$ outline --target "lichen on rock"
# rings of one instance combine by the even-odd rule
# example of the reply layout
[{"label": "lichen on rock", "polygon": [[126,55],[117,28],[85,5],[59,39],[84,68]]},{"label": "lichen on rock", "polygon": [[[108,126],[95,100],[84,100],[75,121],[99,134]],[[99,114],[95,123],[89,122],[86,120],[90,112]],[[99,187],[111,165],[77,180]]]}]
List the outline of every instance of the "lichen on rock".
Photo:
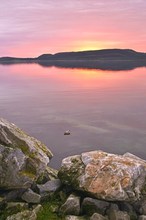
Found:
[{"label": "lichen on rock", "polygon": [[53,169],[48,169],[48,164],[53,155],[49,149],[42,143],[36,139],[28,135],[23,131],[13,124],[4,119],[0,119],[0,189],[29,188],[33,181],[39,179],[40,175],[43,178],[45,172],[45,176],[56,176],[56,170],[53,175]]},{"label": "lichen on rock", "polygon": [[66,184],[71,185],[74,189],[82,191],[88,193],[94,197],[99,199],[103,199],[109,201],[133,201],[137,200],[141,197],[146,184],[146,162],[138,158],[138,157],[126,156],[111,154],[101,151],[90,151],[92,152],[81,153],[83,154],[70,157],[63,159],[61,168],[58,175],[62,182]]}]

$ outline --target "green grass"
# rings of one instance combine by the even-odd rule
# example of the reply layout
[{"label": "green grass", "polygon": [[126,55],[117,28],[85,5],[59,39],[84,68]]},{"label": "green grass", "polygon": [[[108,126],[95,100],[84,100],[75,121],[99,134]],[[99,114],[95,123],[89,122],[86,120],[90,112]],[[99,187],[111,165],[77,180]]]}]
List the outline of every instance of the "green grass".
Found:
[{"label": "green grass", "polygon": [[59,219],[61,220],[65,220],[64,216],[58,215],[58,212],[57,212],[61,204],[61,202],[59,198],[54,197],[49,199],[51,200],[49,201],[47,201],[42,204],[43,208],[43,210],[39,212],[37,216],[37,220],[59,220]]}]

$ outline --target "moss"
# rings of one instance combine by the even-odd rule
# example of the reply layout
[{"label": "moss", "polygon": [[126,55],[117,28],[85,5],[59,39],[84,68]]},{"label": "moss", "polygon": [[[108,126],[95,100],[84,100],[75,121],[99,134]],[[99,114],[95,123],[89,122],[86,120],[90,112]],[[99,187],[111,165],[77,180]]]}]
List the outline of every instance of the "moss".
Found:
[{"label": "moss", "polygon": [[36,177],[37,173],[37,172],[34,162],[31,158],[27,158],[26,164],[24,168],[22,168],[24,169],[19,172],[21,174],[19,175],[24,175],[31,178],[32,179],[34,179]]},{"label": "moss", "polygon": [[74,158],[71,160],[72,164],[69,169],[66,167],[65,166],[61,168],[61,169],[58,174],[59,180],[60,178],[62,182],[68,185],[72,185],[73,187],[77,189],[79,186],[79,182],[78,177],[79,177],[84,173],[85,167],[85,166],[81,160],[81,159],[80,155],[79,157]]},{"label": "moss", "polygon": [[37,173],[36,168],[34,162],[31,158],[27,158],[25,170],[26,170],[26,172],[30,173],[36,176]]},{"label": "moss", "polygon": [[49,158],[52,158],[53,156],[52,152],[42,143],[38,141],[35,142],[35,147],[37,147],[37,148],[42,150]]},{"label": "moss", "polygon": [[30,154],[29,149],[27,145],[20,145],[19,147],[22,151],[24,154],[29,156],[29,152]]},{"label": "moss", "polygon": [[57,196],[53,196],[48,202],[45,202],[42,204],[43,210],[40,211],[37,216],[37,220],[48,220],[48,219],[52,220],[56,220],[60,219],[61,220],[65,220],[65,217],[64,216],[59,214],[58,212],[60,205],[61,207],[62,202],[60,198],[59,196],[58,198],[58,194]]},{"label": "moss", "polygon": [[32,173],[26,170],[23,171],[22,172],[21,170],[20,175],[23,175],[28,177],[32,179],[34,179],[36,176]]},{"label": "moss", "polygon": [[6,203],[4,207],[4,204],[3,207],[0,207],[0,220],[6,220],[8,216],[15,214],[19,213],[17,212],[21,212],[25,210],[26,210],[26,208],[22,208],[22,206],[18,204],[17,206],[13,207],[7,209],[6,207]]}]

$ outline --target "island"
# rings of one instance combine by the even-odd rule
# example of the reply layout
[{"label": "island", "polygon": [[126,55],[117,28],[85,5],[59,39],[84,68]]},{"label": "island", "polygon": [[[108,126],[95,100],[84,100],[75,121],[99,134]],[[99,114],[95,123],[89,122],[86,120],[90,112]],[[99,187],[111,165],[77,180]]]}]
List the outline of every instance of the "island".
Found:
[{"label": "island", "polygon": [[81,51],[75,52],[62,52],[54,54],[43,54],[37,57],[33,58],[28,58],[6,57],[1,57],[0,60],[0,64],[6,65],[22,63],[36,63],[42,66],[46,67],[57,66],[55,67],[76,68],[101,69],[102,70],[131,70],[138,67],[145,67],[146,65],[146,53],[138,52],[135,51],[130,49],[104,49],[102,50]]}]

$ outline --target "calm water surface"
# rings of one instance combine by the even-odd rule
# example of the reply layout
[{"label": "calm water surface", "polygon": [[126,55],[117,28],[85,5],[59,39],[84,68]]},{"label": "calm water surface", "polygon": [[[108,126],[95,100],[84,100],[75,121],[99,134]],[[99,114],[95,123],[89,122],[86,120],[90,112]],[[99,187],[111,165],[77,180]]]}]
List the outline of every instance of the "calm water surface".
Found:
[{"label": "calm water surface", "polygon": [[[20,64],[18,65],[0,65],[0,116],[16,124],[30,134],[45,143],[52,151],[54,155],[51,164],[55,168],[59,167],[62,159],[67,156],[87,151],[100,149],[109,152],[122,154],[128,151],[146,159],[146,68],[140,68],[130,71],[108,71],[94,70],[57,68],[53,67],[47,68],[42,67],[37,64]],[[71,136],[64,136],[64,131],[70,129],[71,131]]]}]

